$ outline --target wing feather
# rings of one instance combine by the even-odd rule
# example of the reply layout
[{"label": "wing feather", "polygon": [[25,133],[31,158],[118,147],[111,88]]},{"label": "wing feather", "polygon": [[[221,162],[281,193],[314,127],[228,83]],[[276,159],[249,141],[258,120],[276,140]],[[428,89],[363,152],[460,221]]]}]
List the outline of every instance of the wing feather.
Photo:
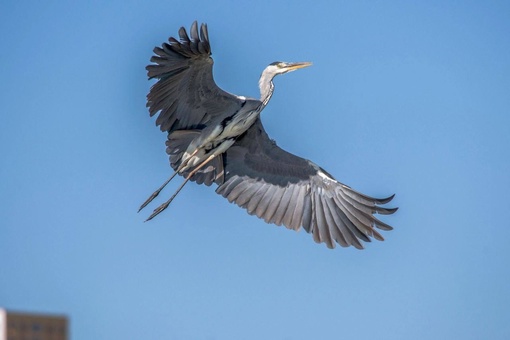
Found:
[{"label": "wing feather", "polygon": [[350,213],[348,209],[345,208],[345,204],[339,197],[334,197],[334,200],[340,212],[343,221],[346,227],[346,230],[354,234],[355,235],[360,232],[368,236],[372,236],[372,229],[370,224],[368,225],[361,223]]},{"label": "wing feather", "polygon": [[311,196],[309,193],[305,195],[305,200],[303,210],[302,221],[302,225],[305,230],[309,233],[311,233],[313,227],[312,220],[312,215],[313,211],[312,210],[312,205]]},{"label": "wing feather", "polygon": [[363,245],[358,241],[361,240],[367,242],[371,241],[369,237],[361,230],[357,228],[354,224],[342,210],[339,205],[335,197],[333,197],[335,212],[334,217],[341,233],[344,237],[347,243],[354,246],[358,249],[363,249]]},{"label": "wing feather", "polygon": [[320,236],[320,241],[326,243],[327,248],[333,248],[331,237],[329,230],[329,226],[324,207],[322,198],[318,192],[314,193],[315,200],[314,198],[315,204],[317,221],[317,225],[318,233]]},{"label": "wing feather", "polygon": [[291,185],[286,188],[279,205],[275,214],[275,219],[274,223],[279,226],[281,226],[288,209],[292,207],[293,207],[294,203],[292,199],[294,191],[295,186]]},{"label": "wing feather", "polygon": [[290,229],[294,229],[293,227],[292,220],[294,213],[299,202],[300,196],[300,191],[302,190],[302,186],[294,185],[296,186],[291,186],[292,190],[291,198],[290,196],[289,199],[289,204],[283,217],[282,221],[283,225]]},{"label": "wing feather", "polygon": [[336,215],[336,208],[333,203],[332,199],[326,199],[325,201],[327,209],[328,217],[327,215],[328,222],[329,228],[330,226],[332,236],[335,241],[343,247],[348,247],[352,243],[348,243],[341,231],[342,226],[342,222],[341,222]]},{"label": "wing feather", "polygon": [[321,242],[320,235],[320,231],[319,233],[317,222],[318,224],[318,218],[316,212],[316,207],[315,196],[313,193],[309,196],[311,197],[312,207],[311,206],[312,212],[311,216],[310,231],[316,244]]},{"label": "wing feather", "polygon": [[220,194],[224,196],[224,197],[228,197],[230,193],[237,185],[243,181],[243,179],[239,177],[233,179],[227,183],[225,183],[219,187],[218,187],[216,191]]},{"label": "wing feather", "polygon": [[265,218],[266,211],[270,204],[273,197],[277,191],[279,189],[275,186],[269,186],[266,192],[260,202],[255,211],[255,215],[261,218]]},{"label": "wing feather", "polygon": [[259,186],[257,190],[248,202],[246,208],[249,214],[252,215],[254,214],[255,210],[264,196],[267,191],[269,187],[270,186],[263,183],[259,183]]},{"label": "wing feather", "polygon": [[301,227],[304,213],[304,209],[305,199],[307,192],[306,186],[300,184],[299,188],[299,192],[295,195],[294,199],[296,203],[295,202],[294,210],[292,214],[291,220],[288,225],[290,229],[298,231]]},{"label": "wing feather", "polygon": [[236,203],[244,208],[246,208],[249,201],[253,199],[255,194],[260,188],[259,186],[253,185],[251,185],[251,183],[247,185],[247,189],[239,195],[236,201]]},{"label": "wing feather", "polygon": [[370,242],[372,238],[383,240],[382,236],[374,229],[391,230],[390,226],[374,217],[373,213],[390,214],[397,210],[378,206],[388,202],[392,197],[380,199],[364,195],[337,181],[314,163],[286,152],[277,146],[267,135],[259,118],[247,132],[238,138],[231,148],[224,155],[224,176],[225,182],[218,187],[217,192],[238,205],[267,222],[285,226],[290,229],[298,230],[302,227],[319,243],[324,243],[330,248],[334,248],[336,242],[343,247],[352,246],[363,250],[363,242]]},{"label": "wing feather", "polygon": [[230,193],[227,198],[229,201],[230,202],[236,201],[239,196],[245,191],[249,188],[249,184],[246,182],[242,181],[235,187],[234,187]]},{"label": "wing feather", "polygon": [[271,199],[270,203],[267,209],[266,210],[264,217],[265,221],[269,223],[274,223],[275,219],[274,216],[277,209],[280,204],[282,198],[285,191],[285,189],[280,187],[275,187],[276,189],[274,194]]},{"label": "wing feather", "polygon": [[216,121],[221,118],[231,116],[241,108],[243,101],[238,97],[220,89],[214,81],[212,71],[213,61],[211,57],[211,51],[207,26],[202,24],[199,31],[196,20],[192,25],[190,31],[191,39],[183,26],[178,30],[179,40],[170,37],[167,43],[163,43],[161,47],[154,48],[154,55],[151,59],[152,64],[146,67],[149,79],[155,78],[159,80],[153,85],[147,97],[147,105],[151,117],[159,112],[156,122],[162,131],[188,130],[192,129],[203,128],[207,122]]}]

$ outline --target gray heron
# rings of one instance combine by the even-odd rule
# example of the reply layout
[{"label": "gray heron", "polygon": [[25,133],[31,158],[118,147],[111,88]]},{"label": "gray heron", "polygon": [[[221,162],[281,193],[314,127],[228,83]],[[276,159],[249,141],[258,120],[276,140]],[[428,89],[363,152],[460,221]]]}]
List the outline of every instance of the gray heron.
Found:
[{"label": "gray heron", "polygon": [[149,79],[157,79],[147,96],[147,105],[151,117],[159,113],[155,123],[167,134],[166,149],[174,174],[142,204],[139,211],[149,204],[177,174],[184,177],[184,181],[170,199],[155,209],[146,221],[152,219],[166,208],[189,180],[210,186],[215,182],[217,193],[265,221],[297,231],[302,228],[313,235],[313,239],[318,243],[324,242],[329,249],[338,244],[343,247],[353,246],[363,250],[363,242],[370,242],[372,238],[383,241],[383,237],[376,229],[391,231],[392,227],[376,218],[374,214],[393,214],[398,208],[386,208],[381,206],[391,201],[394,195],[384,198],[374,198],[363,194],[338,181],[322,168],[310,161],[291,154],[280,148],[267,136],[260,118],[260,113],[268,103],[274,91],[273,77],[309,66],[310,62],[274,62],[265,68],[259,80],[261,99],[233,95],[219,88],[213,80],[211,50],[207,26],[203,23],[199,29],[196,21],[191,25],[190,36],[182,26],[179,31],[179,40],[172,37],[160,47],[155,47],[151,64],[146,67]]}]

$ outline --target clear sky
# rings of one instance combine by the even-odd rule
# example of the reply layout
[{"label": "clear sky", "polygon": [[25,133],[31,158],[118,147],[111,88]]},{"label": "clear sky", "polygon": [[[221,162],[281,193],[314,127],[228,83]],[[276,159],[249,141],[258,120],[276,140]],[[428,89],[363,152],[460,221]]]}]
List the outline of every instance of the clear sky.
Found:
[{"label": "clear sky", "polygon": [[[69,314],[73,339],[510,339],[510,218],[510,4],[506,1],[313,1],[259,1],[249,4],[236,1],[4,1],[0,3],[0,307],[17,310]],[[165,138],[148,115],[144,99],[152,83],[144,73],[154,47],[194,21],[207,22],[212,45],[216,83],[237,95],[258,96],[257,79],[265,66],[274,61],[312,61],[314,66],[276,78],[276,93],[261,117],[268,131],[281,147],[314,161],[339,180],[373,197],[397,194],[393,204],[401,210],[383,219],[396,228],[383,234],[387,241],[372,243],[363,251],[339,248],[332,250],[314,243],[311,235],[266,224],[214,193],[214,188],[189,184],[165,212],[149,223],[143,223],[151,208],[137,215],[137,208],[171,173],[164,145]],[[162,195],[156,204],[170,196],[180,182],[178,178]]]}]

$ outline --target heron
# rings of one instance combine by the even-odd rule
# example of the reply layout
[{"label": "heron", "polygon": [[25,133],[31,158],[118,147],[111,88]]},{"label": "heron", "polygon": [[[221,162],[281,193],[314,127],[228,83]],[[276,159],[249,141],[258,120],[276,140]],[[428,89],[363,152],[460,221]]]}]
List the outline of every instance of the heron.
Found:
[{"label": "heron", "polygon": [[343,247],[353,246],[358,249],[364,249],[364,242],[371,242],[372,238],[380,241],[385,240],[377,230],[392,230],[391,226],[376,218],[373,214],[393,214],[398,209],[382,207],[392,200],[394,195],[384,198],[376,198],[365,195],[338,181],[325,170],[311,161],[297,156],[282,149],[268,136],[261,121],[260,114],[272,97],[274,90],[273,79],[277,76],[310,66],[311,62],[273,62],[264,69],[259,80],[260,99],[231,94],[218,87],[213,78],[213,62],[207,24],[201,24],[199,29],[196,20],[191,26],[189,34],[183,26],[178,31],[179,39],[171,37],[159,47],[155,47],[151,62],[146,68],[149,79],[158,79],[147,94],[147,106],[151,117],[157,114],[156,125],[167,134],[166,149],[173,172],[172,176],[141,205],[139,211],[148,205],[176,175],[184,176],[184,181],[167,201],[155,209],[146,221],[151,220],[167,208],[188,181],[209,186],[217,185],[216,192],[264,221],[298,231],[302,229],[313,235],[314,241],[333,249],[337,244]]}]

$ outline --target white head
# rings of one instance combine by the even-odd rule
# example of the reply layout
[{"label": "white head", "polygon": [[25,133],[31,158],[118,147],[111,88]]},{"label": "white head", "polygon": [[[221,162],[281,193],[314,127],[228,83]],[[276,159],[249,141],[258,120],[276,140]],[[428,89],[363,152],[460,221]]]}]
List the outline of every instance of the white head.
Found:
[{"label": "white head", "polygon": [[259,80],[259,86],[261,94],[261,101],[266,105],[270,98],[272,94],[274,87],[272,80],[275,76],[289,72],[312,65],[312,62],[295,62],[291,63],[285,62],[273,62],[265,68]]}]

